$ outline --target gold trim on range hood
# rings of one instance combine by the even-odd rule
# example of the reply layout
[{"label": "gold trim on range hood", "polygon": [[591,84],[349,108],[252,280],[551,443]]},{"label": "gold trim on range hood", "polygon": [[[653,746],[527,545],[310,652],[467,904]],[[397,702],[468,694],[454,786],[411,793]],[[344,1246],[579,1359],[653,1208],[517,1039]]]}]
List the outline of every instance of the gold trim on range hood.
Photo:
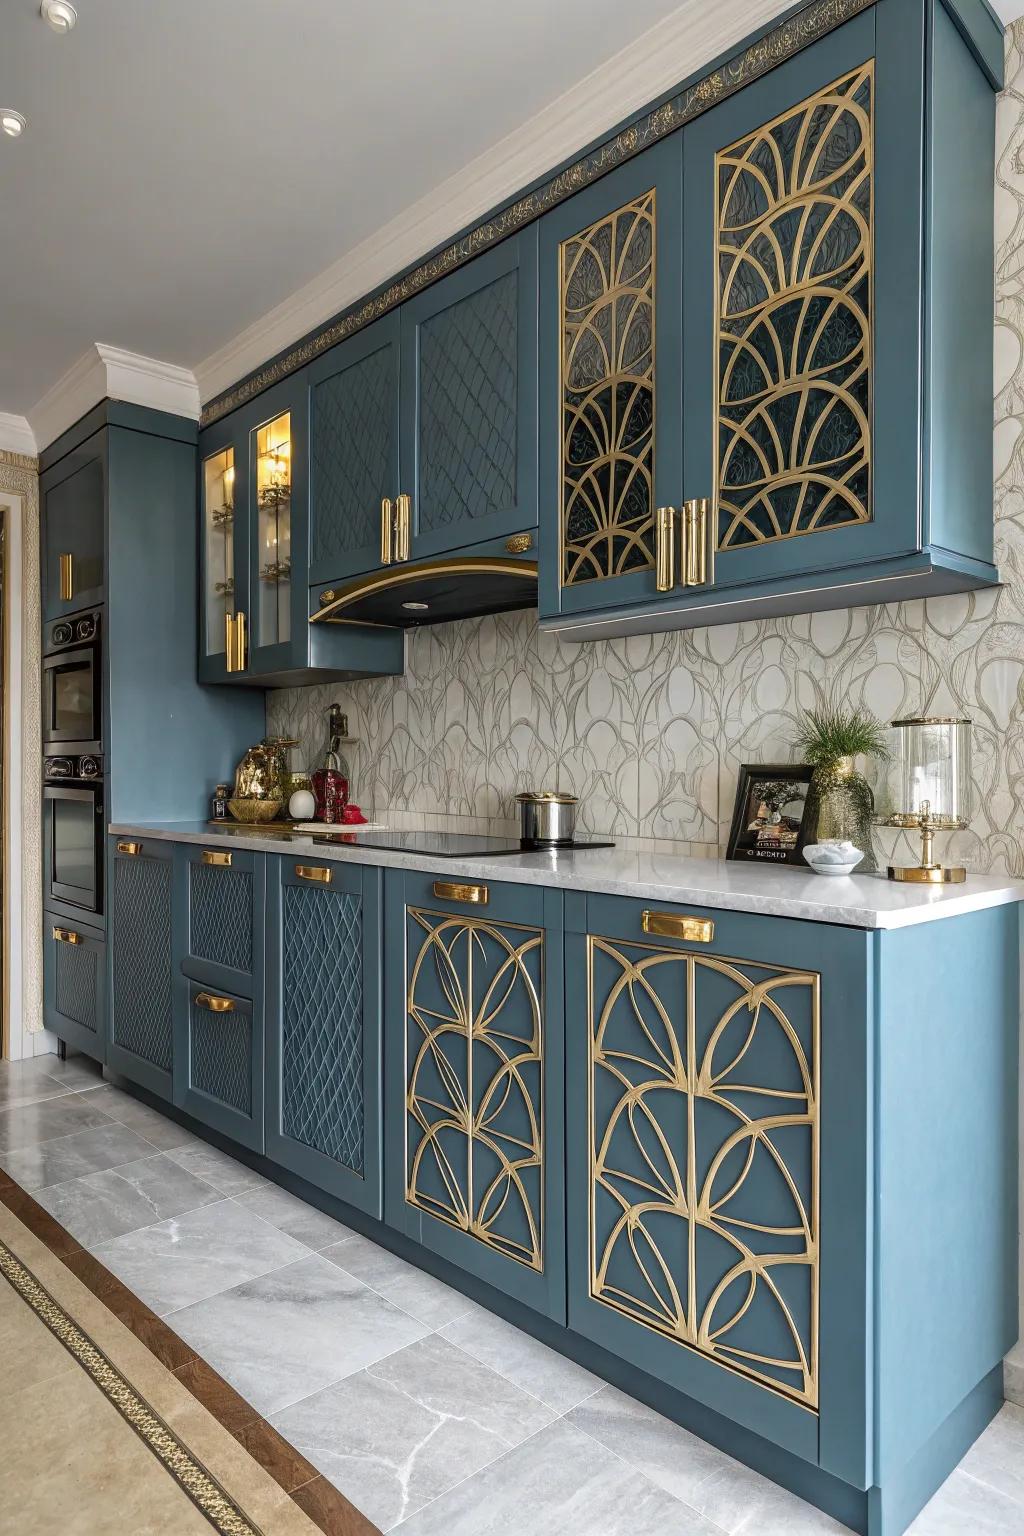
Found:
[{"label": "gold trim on range hood", "polygon": [[[465,556],[387,568],[320,593],[320,610],[310,615],[309,623],[361,624],[405,628],[537,605],[537,562],[496,556]],[[425,608],[410,610],[403,605],[412,602],[424,602]]]}]

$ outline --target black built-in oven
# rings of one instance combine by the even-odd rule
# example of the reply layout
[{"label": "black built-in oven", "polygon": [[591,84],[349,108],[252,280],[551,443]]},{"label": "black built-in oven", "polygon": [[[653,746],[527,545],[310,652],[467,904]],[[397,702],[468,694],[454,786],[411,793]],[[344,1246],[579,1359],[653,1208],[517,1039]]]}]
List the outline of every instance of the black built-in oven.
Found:
[{"label": "black built-in oven", "polygon": [[44,904],[68,905],[100,917],[103,911],[104,825],[105,785],[102,760],[93,754],[47,757],[44,762],[43,827]]},{"label": "black built-in oven", "polygon": [[48,625],[43,663],[43,750],[80,753],[95,755],[102,750],[102,705],[101,612],[97,608]]}]

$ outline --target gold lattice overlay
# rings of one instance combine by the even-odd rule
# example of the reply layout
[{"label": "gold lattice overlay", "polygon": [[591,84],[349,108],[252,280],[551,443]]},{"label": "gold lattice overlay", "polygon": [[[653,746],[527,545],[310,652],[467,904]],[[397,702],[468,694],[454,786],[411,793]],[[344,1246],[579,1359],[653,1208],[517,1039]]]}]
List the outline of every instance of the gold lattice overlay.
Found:
[{"label": "gold lattice overlay", "polygon": [[407,1002],[406,1201],[465,1232],[496,1251],[535,1270],[543,1270],[542,931],[409,908],[411,966]]},{"label": "gold lattice overlay", "polygon": [[872,109],[874,69],[871,61],[716,156],[716,370],[719,549],[726,550],[871,521]]},{"label": "gold lattice overlay", "polygon": [[591,1297],[663,1335],[812,1408],[818,1405],[818,1073],[819,979],[815,974],[590,937],[587,944],[590,1023]]},{"label": "gold lattice overlay", "polygon": [[653,189],[560,245],[560,339],[562,584],[567,586],[653,566],[655,194]]}]

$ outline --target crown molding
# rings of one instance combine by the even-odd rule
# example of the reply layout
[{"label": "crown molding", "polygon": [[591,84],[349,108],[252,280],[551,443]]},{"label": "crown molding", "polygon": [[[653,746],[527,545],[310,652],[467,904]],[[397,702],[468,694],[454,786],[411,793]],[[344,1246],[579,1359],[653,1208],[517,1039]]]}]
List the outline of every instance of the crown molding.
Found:
[{"label": "crown molding", "polygon": [[200,411],[199,392],[195,377],[190,371],[165,362],[96,342],[47,392],[28,414],[27,423],[40,450],[46,447],[102,400],[109,398],[198,420]]},{"label": "crown molding", "polygon": [[37,453],[36,439],[26,417],[8,413],[0,412],[0,451],[36,458]]},{"label": "crown molding", "polygon": [[195,373],[201,400],[207,402],[452,237],[677,85],[683,79],[792,7],[791,0],[723,0],[711,7],[703,0],[685,0],[684,4],[533,117],[400,214],[197,365]]}]

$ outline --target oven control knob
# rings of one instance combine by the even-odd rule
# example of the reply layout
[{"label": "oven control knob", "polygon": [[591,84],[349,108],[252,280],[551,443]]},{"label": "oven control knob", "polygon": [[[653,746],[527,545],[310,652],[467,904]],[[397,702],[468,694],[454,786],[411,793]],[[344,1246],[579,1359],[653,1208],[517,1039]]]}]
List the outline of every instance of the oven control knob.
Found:
[{"label": "oven control knob", "polygon": [[92,616],[88,616],[78,620],[76,628],[76,632],[78,640],[88,640],[93,638],[95,632],[96,622]]},{"label": "oven control knob", "polygon": [[72,776],[73,764],[71,759],[66,757],[55,757],[46,759],[44,765],[44,773],[46,778],[67,778]]},{"label": "oven control knob", "polygon": [[73,639],[74,632],[71,623],[60,623],[54,626],[52,633],[52,644],[58,646],[66,644]]},{"label": "oven control knob", "polygon": [[99,775],[100,767],[98,760],[93,756],[85,755],[79,758],[78,769],[78,776],[85,779],[90,779],[95,778]]}]

